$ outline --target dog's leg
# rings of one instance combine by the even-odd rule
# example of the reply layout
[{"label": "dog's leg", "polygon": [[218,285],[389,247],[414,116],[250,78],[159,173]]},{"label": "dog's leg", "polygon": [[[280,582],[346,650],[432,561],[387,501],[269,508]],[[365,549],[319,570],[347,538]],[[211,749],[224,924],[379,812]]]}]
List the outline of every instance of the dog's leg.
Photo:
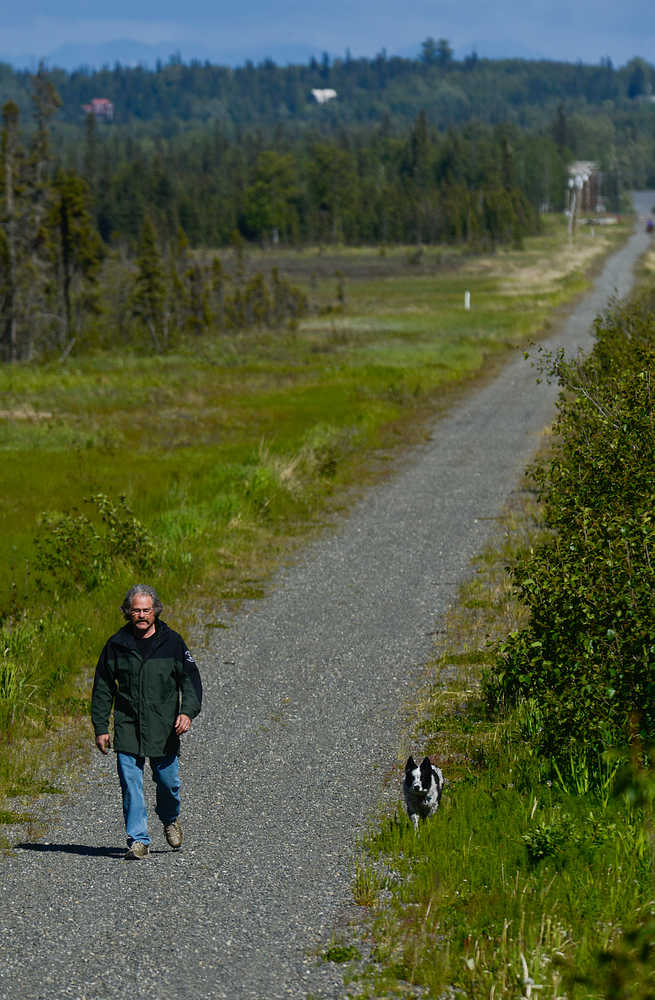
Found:
[{"label": "dog's leg", "polygon": [[419,827],[419,817],[418,813],[412,813],[411,818],[414,828],[414,833],[418,835]]}]

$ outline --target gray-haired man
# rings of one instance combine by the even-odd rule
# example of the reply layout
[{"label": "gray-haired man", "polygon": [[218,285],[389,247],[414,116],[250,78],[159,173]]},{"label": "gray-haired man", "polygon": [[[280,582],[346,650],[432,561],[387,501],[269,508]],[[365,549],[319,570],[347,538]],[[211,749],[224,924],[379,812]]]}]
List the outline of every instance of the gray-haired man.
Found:
[{"label": "gray-haired man", "polygon": [[156,787],[156,810],[170,846],[178,850],[182,843],[182,829],[180,824],[179,737],[189,729],[193,718],[201,711],[202,687],[198,669],[182,637],[160,620],[162,605],[154,589],[140,583],[128,591],[121,607],[127,622],[105,645],[96,668],[92,698],[92,719],[98,748],[104,755],[110,750],[109,721],[112,706],[114,711],[114,745],[121,788],[128,847],[126,858],[141,859],[148,856],[150,841],[143,787],[143,775],[146,756],[149,760]]}]

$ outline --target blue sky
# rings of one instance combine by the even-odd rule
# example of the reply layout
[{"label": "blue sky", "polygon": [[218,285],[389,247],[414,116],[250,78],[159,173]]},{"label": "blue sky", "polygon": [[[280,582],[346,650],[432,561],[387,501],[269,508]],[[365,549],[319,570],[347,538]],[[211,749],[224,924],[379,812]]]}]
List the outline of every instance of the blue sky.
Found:
[{"label": "blue sky", "polygon": [[637,54],[652,62],[655,57],[655,3],[651,0],[610,0],[567,2],[560,0],[428,0],[332,0],[321,4],[296,0],[252,0],[243,6],[224,0],[156,0],[111,0],[90,7],[88,0],[62,0],[47,6],[37,0],[23,0],[15,4],[5,3],[0,13],[0,57],[17,63],[43,58],[59,62],[133,60],[166,56],[178,50],[185,59],[196,57],[235,64],[250,58],[256,62],[269,56],[281,64],[325,51],[333,55],[373,56],[384,48],[390,54],[414,55],[425,37],[447,38],[459,56],[476,49],[480,55],[540,57],[595,63],[607,55],[619,66]]}]

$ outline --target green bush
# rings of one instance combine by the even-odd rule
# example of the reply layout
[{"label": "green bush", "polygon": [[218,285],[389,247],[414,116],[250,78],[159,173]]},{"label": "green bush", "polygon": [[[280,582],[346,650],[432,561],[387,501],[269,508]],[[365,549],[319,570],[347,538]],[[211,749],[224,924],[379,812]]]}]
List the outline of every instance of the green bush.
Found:
[{"label": "green bush", "polygon": [[94,517],[88,516],[74,508],[68,512],[49,512],[42,515],[35,540],[37,572],[41,586],[61,594],[74,589],[89,591],[107,581],[118,561],[135,569],[147,569],[153,566],[155,558],[155,547],[150,533],[134,516],[123,495],[116,503],[104,494],[97,494],[84,499]]},{"label": "green bush", "polygon": [[530,612],[529,624],[501,644],[495,672],[484,680],[488,701],[511,703],[528,696],[538,708],[543,723],[535,736],[540,750],[562,760],[574,753],[596,758],[604,746],[627,743],[636,733],[651,741],[655,733],[655,605],[653,601],[655,538],[655,403],[653,388],[655,365],[655,316],[650,295],[643,295],[637,302],[617,307],[596,323],[597,345],[588,360],[569,362],[560,353],[551,364],[562,386],[553,457],[533,469],[543,503],[546,538],[519,558],[510,571],[518,594]]}]

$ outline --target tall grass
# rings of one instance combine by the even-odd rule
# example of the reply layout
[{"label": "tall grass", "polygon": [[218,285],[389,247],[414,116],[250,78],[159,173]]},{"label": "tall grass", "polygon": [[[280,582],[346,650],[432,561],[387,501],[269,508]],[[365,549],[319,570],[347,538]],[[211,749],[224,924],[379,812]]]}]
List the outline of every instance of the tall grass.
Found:
[{"label": "tall grass", "polygon": [[441,996],[448,988],[473,997],[521,997],[530,979],[541,996],[589,997],[588,986],[573,981],[594,974],[599,951],[610,949],[621,932],[650,901],[652,868],[649,846],[644,841],[640,812],[626,813],[623,803],[604,805],[595,795],[571,796],[544,785],[535,788],[515,777],[521,763],[517,755],[500,751],[472,779],[459,781],[444,798],[441,813],[416,836],[404,817],[397,817],[368,841],[368,850],[389,857],[400,880],[391,905],[375,920],[376,956],[384,970],[372,976],[382,997],[392,982],[402,981],[428,989],[427,996]]}]

